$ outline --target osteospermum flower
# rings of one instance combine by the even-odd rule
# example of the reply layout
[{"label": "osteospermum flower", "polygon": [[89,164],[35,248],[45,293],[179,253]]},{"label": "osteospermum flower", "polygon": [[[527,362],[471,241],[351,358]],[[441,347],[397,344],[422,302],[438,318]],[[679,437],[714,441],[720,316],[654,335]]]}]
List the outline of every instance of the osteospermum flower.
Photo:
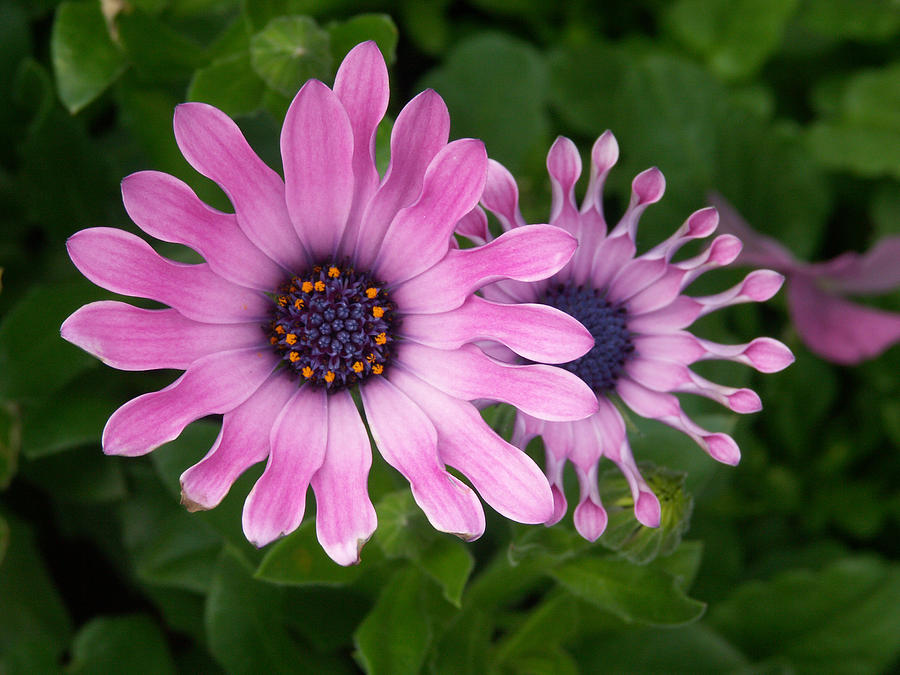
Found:
[{"label": "osteospermum flower", "polygon": [[[595,345],[587,354],[563,366],[581,378],[596,394],[600,411],[584,420],[568,423],[540,419],[524,410],[517,414],[514,442],[524,448],[530,439],[541,434],[546,450],[546,471],[554,491],[555,510],[547,525],[560,520],[567,508],[562,484],[565,461],[573,463],[580,485],[580,499],[574,513],[575,526],[586,539],[595,540],[606,528],[607,518],[598,490],[598,461],[604,456],[615,462],[630,484],[636,518],[646,526],[659,526],[661,505],[640,474],[631,452],[622,415],[612,401],[617,398],[638,415],[660,421],[687,434],[716,460],[733,465],[739,461],[739,448],[730,436],[705,430],[687,417],[673,392],[700,394],[743,414],[761,409],[760,399],[752,390],[731,388],[708,381],[687,367],[698,360],[725,359],[747,364],[765,373],[781,370],[794,360],[786,346],[770,338],[758,338],[744,345],[721,345],[699,338],[684,330],[700,317],[728,305],[769,299],[782,285],[783,276],[767,270],[753,271],[737,286],[714,296],[692,297],[683,294],[684,289],[705,271],[730,263],[742,248],[739,239],[730,235],[718,236],[699,256],[678,262],[671,260],[680,247],[691,240],[708,237],[717,227],[717,212],[710,207],[696,212],[668,239],[638,257],[635,242],[638,220],[646,207],[662,198],[665,185],[663,174],[653,167],[634,178],[630,203],[620,221],[608,232],[602,206],[602,187],[619,154],[614,136],[606,131],[592,148],[590,180],[579,211],[573,191],[581,172],[581,160],[573,142],[560,136],[549,151],[547,162],[553,194],[550,224],[577,237],[579,246],[571,261],[551,278],[531,283],[502,280],[482,289],[484,297],[498,303],[537,303],[557,308],[582,322],[595,338]],[[518,208],[518,191],[512,176],[499,164],[491,160],[483,200],[484,206],[496,215],[507,234],[528,230]],[[491,239],[483,212],[464,221],[460,232],[478,242]],[[491,351],[500,358],[515,359],[511,351],[495,347]]]},{"label": "osteospermum flower", "polygon": [[[126,177],[122,186],[125,209],[143,231],[159,239],[187,245],[204,256],[205,264],[180,264],[160,257],[139,237],[118,229],[96,228],[77,232],[67,243],[72,262],[93,282],[113,292],[156,300],[170,307],[149,311],[118,302],[95,302],[76,311],[62,326],[63,337],[122,370],[180,369],[186,372],[167,388],[129,400],[110,417],[102,436],[104,453],[139,456],[177,437],[188,423],[210,414],[224,414],[221,432],[208,454],[181,476],[183,501],[190,510],[214,508],[246,467],[268,460],[243,507],[243,530],[258,547],[299,527],[309,484],[315,492],[317,537],[328,554],[340,564],[352,564],[377,525],[366,484],[372,456],[367,431],[350,391],[359,390],[369,427],[382,456],[409,480],[414,497],[434,527],[472,540],[484,531],[484,512],[473,490],[446,470],[455,466],[498,513],[522,522],[544,522],[552,511],[552,494],[540,469],[520,450],[498,438],[468,400],[486,398],[504,400],[543,420],[572,420],[594,413],[597,405],[590,390],[571,372],[543,365],[512,366],[494,361],[468,342],[483,338],[497,339],[533,361],[566,362],[585,352],[593,341],[584,329],[564,313],[545,307],[490,306],[472,295],[475,289],[495,279],[539,280],[559,270],[575,251],[575,239],[556,227],[531,228],[509,233],[487,246],[461,251],[451,245],[453,228],[479,202],[488,163],[482,142],[466,138],[448,143],[449,117],[442,99],[432,91],[423,92],[401,111],[392,130],[390,167],[382,178],[374,165],[374,135],[388,102],[387,70],[375,43],[356,46],[341,64],[333,90],[315,79],[306,83],[291,103],[281,134],[284,180],[254,153],[233,121],[212,106],[192,102],[176,108],[174,126],[177,143],[190,165],[224,189],[235,213],[222,213],[202,203],[187,185],[167,174],[145,171]],[[421,330],[435,316],[446,317],[435,329]]]}]

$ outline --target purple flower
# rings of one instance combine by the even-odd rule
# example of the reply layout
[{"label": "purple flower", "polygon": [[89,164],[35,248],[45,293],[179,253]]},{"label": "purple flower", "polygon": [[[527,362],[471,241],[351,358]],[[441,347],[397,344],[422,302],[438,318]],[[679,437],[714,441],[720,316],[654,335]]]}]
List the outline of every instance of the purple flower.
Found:
[{"label": "purple flower", "polygon": [[[491,359],[469,342],[487,337],[516,348],[536,335],[542,346],[526,352],[528,359],[552,363],[572,360],[589,349],[593,339],[576,321],[550,308],[502,307],[502,320],[472,292],[498,278],[532,282],[556,272],[572,257],[576,240],[557,228],[542,226],[509,233],[488,246],[462,251],[451,245],[454,226],[480,201],[488,162],[482,142],[468,138],[448,143],[449,116],[438,94],[425,90],[401,111],[392,130],[390,167],[382,178],[374,164],[374,135],[387,106],[389,92],[385,62],[374,42],[356,46],[340,66],[333,91],[317,80],[306,82],[291,104],[280,136],[285,180],[258,158],[231,119],[211,106],[193,102],[177,107],[174,120],[175,137],[184,156],[197,171],[215,181],[230,198],[235,214],[219,212],[200,201],[188,186],[168,174],[146,171],[127,176],[122,185],[125,209],[143,231],[160,240],[187,245],[203,255],[204,264],[181,264],[160,257],[141,239],[120,229],[94,228],[75,233],[67,244],[73,263],[93,282],[116,293],[152,299],[171,307],[149,311],[118,302],[95,302],[79,309],[62,326],[63,337],[122,370],[179,369],[186,372],[168,387],[125,403],[108,420],[101,439],[106,454],[140,456],[177,437],[188,423],[210,414],[224,414],[221,431],[208,455],[181,476],[183,501],[190,510],[216,507],[243,470],[266,459],[266,468],[245,501],[242,527],[249,540],[260,547],[300,526],[308,485],[315,491],[317,538],[335,562],[351,565],[376,527],[376,515],[366,489],[372,452],[366,429],[350,391],[358,388],[371,432],[383,457],[409,480],[414,497],[434,527],[472,540],[484,532],[484,511],[474,491],[447,471],[448,464],[463,473],[489,505],[508,518],[530,523],[546,521],[553,509],[552,494],[540,469],[519,449],[503,441],[485,424],[470,400],[484,398],[506,401],[543,420],[578,420],[598,409],[591,391],[570,372],[545,365],[511,365]],[[449,316],[431,330],[434,316]]]},{"label": "purple flower", "polygon": [[[623,417],[613,400],[617,398],[638,415],[660,421],[687,434],[716,460],[733,465],[739,461],[740,451],[731,436],[702,429],[685,414],[673,392],[697,394],[714,400],[741,414],[760,410],[760,399],[752,390],[731,388],[708,381],[688,368],[694,361],[724,359],[744,363],[766,373],[781,370],[793,361],[793,355],[782,343],[763,337],[741,345],[722,345],[698,338],[685,330],[698,318],[729,305],[766,300],[778,291],[784,277],[770,270],[753,271],[736,287],[712,296],[690,297],[681,292],[705,271],[733,262],[742,245],[734,235],[720,235],[698,256],[674,263],[671,258],[688,241],[708,237],[717,227],[718,215],[712,207],[695,212],[670,238],[637,257],[635,237],[639,218],[647,206],[661,199],[666,183],[658,168],[647,169],[633,180],[630,204],[619,222],[609,232],[603,215],[602,190],[607,174],[618,159],[618,145],[608,130],[595,142],[591,155],[591,176],[580,211],[574,199],[574,186],[581,173],[581,159],[573,142],[560,136],[551,148],[547,160],[553,195],[550,224],[577,237],[579,246],[571,261],[551,278],[528,283],[503,279],[483,289],[484,297],[495,303],[537,303],[531,307],[552,306],[580,320],[595,337],[595,346],[585,355],[564,365],[595,391],[600,411],[585,419],[573,422],[540,419],[523,409],[517,415],[514,442],[522,448],[534,436],[542,435],[546,451],[546,471],[554,491],[555,508],[547,524],[556,523],[567,509],[563,488],[563,471],[566,460],[573,463],[580,485],[580,499],[574,513],[575,528],[586,538],[594,541],[606,528],[607,518],[598,489],[598,461],[605,456],[617,465],[629,482],[638,521],[653,528],[660,523],[660,503],[640,474],[629,445]],[[491,160],[482,204],[497,216],[507,234],[544,226],[526,225],[519,211],[517,185],[506,169]],[[483,213],[466,218],[460,231],[477,241],[490,239]],[[507,350],[494,348],[497,358],[517,359]],[[541,357],[525,355],[530,360],[541,361]]]},{"label": "purple flower", "polygon": [[713,194],[709,199],[720,211],[722,217],[721,228],[742,238],[745,246],[736,262],[753,267],[764,266],[780,271],[786,276],[788,308],[799,336],[811,351],[825,359],[839,364],[852,365],[877,356],[900,340],[900,314],[867,307],[844,299],[844,295],[873,295],[885,293],[900,287],[900,236],[885,237],[865,254],[846,252],[828,262],[808,263],[797,260],[790,251],[777,241],[754,230],[721,195]]}]

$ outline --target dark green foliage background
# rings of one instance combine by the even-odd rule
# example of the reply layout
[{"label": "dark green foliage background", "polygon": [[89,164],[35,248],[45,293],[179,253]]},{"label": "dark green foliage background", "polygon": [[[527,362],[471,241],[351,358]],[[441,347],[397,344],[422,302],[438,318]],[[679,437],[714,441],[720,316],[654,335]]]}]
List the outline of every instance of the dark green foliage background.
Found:
[{"label": "dark green foliage background", "polygon": [[[639,243],[647,247],[669,233],[715,189],[734,203],[752,223],[811,261],[869,247],[881,236],[900,233],[900,7],[895,0],[649,0],[622,2],[507,0],[352,2],[348,0],[111,0],[107,23],[98,0],[0,0],[0,315],[0,673],[122,673],[223,672],[552,674],[641,672],[876,673],[896,669],[900,652],[900,348],[856,368],[835,367],[809,354],[793,333],[780,296],[763,308],[741,307],[704,320],[695,329],[702,337],[741,342],[761,333],[784,339],[798,358],[785,372],[760,378],[728,363],[707,369],[711,377],[761,391],[765,412],[740,420],[692,400],[684,403],[709,426],[732,430],[745,454],[738,468],[718,466],[689,441],[661,426],[634,419],[633,450],[669,488],[662,532],[644,531],[634,523],[622,481],[614,473],[601,477],[611,514],[610,531],[594,546],[575,536],[570,517],[552,529],[511,525],[491,512],[486,537],[470,545],[430,530],[397,475],[376,458],[369,486],[379,513],[379,528],[357,567],[340,569],[320,552],[310,518],[296,533],[259,552],[240,533],[240,505],[258,471],[243,477],[216,511],[189,515],[178,503],[178,475],[210,448],[217,424],[203,420],[146,459],[104,458],[98,442],[105,418],[128,398],[169,383],[176,374],[115,372],[58,338],[58,325],[76,306],[107,296],[80,277],[65,255],[65,237],[88,225],[133,228],[121,205],[117,181],[134,170],[157,169],[182,177],[211,203],[228,208],[218,188],[193,172],[177,152],[171,129],[172,107],[184,100],[206,100],[236,117],[260,156],[278,168],[278,131],[290,97],[308,76],[330,81],[346,50],[363,39],[376,39],[392,66],[391,115],[426,85],[438,89],[451,109],[454,137],[475,135],[518,176],[529,220],[545,221],[550,203],[543,156],[556,134],[570,135],[586,154],[594,137],[611,127],[623,152],[608,189],[609,213],[621,212],[633,174],[655,163],[667,176],[668,195],[645,215]],[[488,419],[508,433],[510,411],[491,408]],[[704,289],[722,289],[740,274],[723,270]],[[900,293],[869,301],[900,311]],[[185,250],[163,244],[161,253],[189,261]]]}]

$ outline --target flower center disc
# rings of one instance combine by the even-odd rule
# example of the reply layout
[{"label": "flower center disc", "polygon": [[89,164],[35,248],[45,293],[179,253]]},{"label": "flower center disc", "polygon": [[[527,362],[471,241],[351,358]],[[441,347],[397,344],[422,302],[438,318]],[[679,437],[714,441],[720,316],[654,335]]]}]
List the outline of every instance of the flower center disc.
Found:
[{"label": "flower center disc", "polygon": [[283,361],[284,369],[315,386],[321,386],[330,391],[340,390],[362,381],[372,375],[381,375],[391,359],[392,329],[395,321],[393,304],[389,302],[383,284],[373,279],[369,274],[357,272],[347,264],[328,263],[314,266],[308,274],[293,276],[276,290],[272,319],[265,329],[270,342]]},{"label": "flower center disc", "polygon": [[588,329],[595,340],[595,346],[582,357],[560,366],[581,377],[597,394],[613,390],[626,362],[634,350],[626,320],[627,314],[625,307],[620,304],[611,304],[597,289],[581,286],[558,285],[549,287],[540,302],[556,308],[577,319]]}]

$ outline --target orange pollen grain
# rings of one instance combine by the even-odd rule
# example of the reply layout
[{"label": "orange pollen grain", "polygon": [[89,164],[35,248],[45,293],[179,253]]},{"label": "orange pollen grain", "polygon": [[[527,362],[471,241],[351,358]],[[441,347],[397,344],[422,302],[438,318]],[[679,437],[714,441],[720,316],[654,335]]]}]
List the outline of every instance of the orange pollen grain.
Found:
[{"label": "orange pollen grain", "polygon": [[313,290],[313,286],[312,282],[308,281],[304,281],[301,286],[301,290],[305,293],[309,293]]},{"label": "orange pollen grain", "polygon": [[327,371],[325,375],[324,376],[325,381],[329,383],[333,382],[335,378],[335,373],[331,371]]},{"label": "orange pollen grain", "polygon": [[277,325],[275,328],[275,332],[279,334],[283,334],[285,333],[285,329],[280,325]]},{"label": "orange pollen grain", "polygon": [[303,368],[301,372],[304,377],[308,378],[312,377],[313,373],[313,369],[311,367],[307,366]]},{"label": "orange pollen grain", "polygon": [[376,345],[377,344],[382,345],[386,343],[387,339],[386,333],[384,332],[378,334],[375,338]]},{"label": "orange pollen grain", "polygon": [[372,312],[373,316],[377,318],[381,318],[384,314],[385,312],[384,308],[383,308],[379,306],[375,306],[374,308],[373,306]]},{"label": "orange pollen grain", "polygon": [[289,358],[292,363],[297,361],[301,358],[299,353],[293,351],[289,353]]},{"label": "orange pollen grain", "polygon": [[377,296],[378,292],[378,288],[370,287],[365,290],[366,295],[369,299],[373,299]]},{"label": "orange pollen grain", "polygon": [[278,304],[281,306],[286,306],[288,299],[286,296],[279,296],[278,299]]},{"label": "orange pollen grain", "polygon": [[376,357],[374,353],[370,353],[366,356],[366,360],[371,363],[374,362]]},{"label": "orange pollen grain", "polygon": [[325,284],[322,280],[315,282],[314,286],[315,290],[321,292],[325,290]]},{"label": "orange pollen grain", "polygon": [[294,303],[295,308],[299,310],[303,308],[304,304],[304,302],[301,298],[297,298]]},{"label": "orange pollen grain", "polygon": [[328,272],[328,276],[332,278],[337,278],[340,276],[340,272],[339,268],[332,266],[330,266]]},{"label": "orange pollen grain", "polygon": [[294,345],[297,341],[297,337],[296,335],[292,333],[288,333],[285,337],[285,342],[290,345]]},{"label": "orange pollen grain", "polygon": [[372,373],[377,375],[382,373],[384,368],[383,369],[383,365],[379,364],[376,364],[372,366]]},{"label": "orange pollen grain", "polygon": [[364,365],[361,361],[357,361],[352,365],[352,370],[353,368],[354,372],[359,373],[363,371],[364,369]]}]

